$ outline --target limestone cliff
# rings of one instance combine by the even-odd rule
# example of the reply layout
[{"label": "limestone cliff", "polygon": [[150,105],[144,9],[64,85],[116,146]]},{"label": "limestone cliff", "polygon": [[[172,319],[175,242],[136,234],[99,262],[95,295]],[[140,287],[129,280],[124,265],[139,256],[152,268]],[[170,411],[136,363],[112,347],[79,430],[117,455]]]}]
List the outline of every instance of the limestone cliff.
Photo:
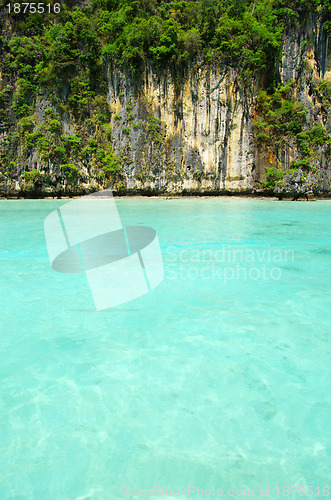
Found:
[{"label": "limestone cliff", "polygon": [[[331,77],[331,49],[328,35],[322,24],[321,19],[317,16],[310,16],[304,24],[295,29],[287,28],[283,38],[282,55],[279,70],[281,81],[284,85],[291,81],[295,82],[295,95],[297,100],[303,103],[307,113],[306,125],[311,126],[321,124],[330,136],[331,131],[330,100],[331,94],[325,90],[330,89]],[[331,186],[331,169],[330,144],[316,144],[313,153],[310,158],[311,170],[308,175],[315,192],[320,194],[330,192]],[[278,156],[283,167],[288,170],[292,162],[298,158],[298,152],[293,142],[289,141],[291,143],[278,152],[276,147],[268,159],[265,154],[261,163],[267,162],[266,166],[275,164],[275,158]]]},{"label": "limestone cliff", "polygon": [[[151,63],[147,64],[139,79],[105,60],[104,71],[107,90],[107,103],[96,99],[80,121],[73,118],[69,90],[64,84],[60,98],[52,98],[46,94],[38,96],[34,103],[34,114],[29,123],[22,118],[16,132],[0,132],[0,148],[11,161],[1,166],[0,189],[2,195],[44,196],[49,195],[79,194],[108,187],[120,193],[188,194],[193,193],[239,193],[270,192],[265,183],[268,167],[280,168],[285,172],[303,161],[296,140],[290,135],[284,135],[284,141],[277,141],[277,133],[264,142],[263,134],[257,135],[256,121],[262,108],[256,97],[264,82],[260,76],[249,83],[243,81],[236,70],[217,64],[205,64],[201,59],[182,70],[157,70]],[[296,101],[301,102],[307,111],[304,128],[320,124],[328,137],[331,131],[330,106],[331,57],[327,34],[318,16],[311,16],[298,28],[290,27],[284,32],[282,54],[277,70],[280,83],[285,85],[291,82]],[[317,193],[330,193],[331,179],[330,146],[327,140],[322,141],[310,137],[310,151],[303,159],[311,164],[306,181]],[[101,170],[95,158],[102,162],[107,157],[117,167],[111,171]],[[101,126],[94,117],[97,109],[103,113],[105,125]],[[267,119],[265,127],[270,131],[272,127]],[[23,91],[16,82],[16,93]],[[99,155],[100,143],[106,144]],[[113,153],[108,150],[108,141],[112,147]],[[71,160],[64,163],[63,156]],[[6,90],[5,81],[1,87]]]},{"label": "limestone cliff", "polygon": [[[177,81],[170,72],[160,75],[150,67],[146,69],[143,80],[137,88],[130,76],[111,66],[107,67],[108,97],[113,115],[113,145],[118,155],[125,158],[124,183],[126,188],[172,193],[195,192],[249,192],[260,191],[268,167],[275,166],[279,161],[287,171],[298,155],[293,141],[279,147],[258,147],[254,138],[253,118],[256,113],[256,86],[244,87],[236,72],[219,67],[206,67],[198,64],[190,69]],[[294,80],[296,97],[307,109],[307,124],[321,123],[330,134],[330,102],[315,90],[319,83],[331,81],[331,60],[327,34],[318,19],[310,17],[299,30],[290,29],[284,34],[282,56],[278,70],[282,85]],[[329,192],[331,184],[331,166],[328,147],[319,147],[314,161],[314,187],[316,192]]]},{"label": "limestone cliff", "polygon": [[228,71],[218,67],[206,67],[198,64],[189,69],[179,83],[169,72],[159,75],[150,66],[146,70],[138,89],[129,76],[111,67],[107,67],[108,97],[113,117],[112,126],[113,145],[117,154],[125,160],[125,186],[130,189],[138,189],[177,193],[196,191],[247,191],[253,189],[256,176],[254,169],[254,148],[252,128],[253,99],[237,81],[237,77],[234,71]]}]

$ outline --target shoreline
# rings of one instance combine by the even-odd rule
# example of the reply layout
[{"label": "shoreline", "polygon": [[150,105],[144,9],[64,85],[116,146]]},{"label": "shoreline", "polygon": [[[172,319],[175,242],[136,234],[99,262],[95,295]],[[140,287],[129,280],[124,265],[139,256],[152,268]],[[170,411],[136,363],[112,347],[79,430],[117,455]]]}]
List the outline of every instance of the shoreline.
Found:
[{"label": "shoreline", "polygon": [[[242,194],[238,195],[178,195],[138,195],[119,195],[113,194],[113,198],[117,200],[133,199],[140,200],[154,199],[155,200],[165,200],[167,201],[185,199],[185,200],[192,199],[240,199],[245,200],[249,199],[253,200],[270,201],[303,201],[307,202],[316,201],[324,201],[331,200],[331,195],[314,195],[311,199],[307,200],[304,196],[294,200],[292,197],[284,197],[282,200],[275,196],[261,195],[246,195]],[[55,196],[33,197],[14,196],[6,197],[0,197],[0,201],[20,201],[29,200],[33,201],[40,200],[72,200],[84,197],[85,195],[77,195],[73,196]]]},{"label": "shoreline", "polygon": [[[278,201],[306,201],[331,200],[331,193],[309,194],[309,200],[304,194],[294,199],[293,194],[285,196],[281,198],[273,193],[268,191],[260,192],[220,192],[218,193],[214,191],[209,193],[207,192],[202,193],[196,192],[189,193],[185,192],[176,194],[167,193],[139,192],[112,192],[113,199],[149,199],[168,200],[191,199],[246,199]],[[64,194],[44,195],[36,193],[32,196],[14,194],[7,196],[0,196],[0,200],[57,200],[67,200],[80,198],[98,193],[102,193],[102,191],[109,191],[109,187],[103,190],[90,193],[76,194]]]}]

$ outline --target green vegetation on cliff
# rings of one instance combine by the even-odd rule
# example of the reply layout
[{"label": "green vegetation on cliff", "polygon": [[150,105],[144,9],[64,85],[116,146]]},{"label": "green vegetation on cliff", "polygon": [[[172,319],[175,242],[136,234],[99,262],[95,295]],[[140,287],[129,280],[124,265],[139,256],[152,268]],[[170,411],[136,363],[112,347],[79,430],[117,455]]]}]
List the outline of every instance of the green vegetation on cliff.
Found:
[{"label": "green vegetation on cliff", "polygon": [[[86,107],[90,93],[103,86],[102,61],[103,56],[121,65],[138,71],[147,59],[161,65],[182,64],[201,55],[205,61],[219,61],[249,75],[271,68],[279,52],[282,32],[285,25],[298,23],[310,13],[321,9],[326,24],[330,23],[331,0],[231,0],[169,1],[163,0],[92,0],[88,3],[62,3],[60,14],[25,14],[12,12],[10,16],[3,15],[7,11],[4,0],[2,6],[2,19],[7,25],[7,33],[2,38],[2,50],[5,56],[4,66],[30,82],[32,86],[55,85],[62,79],[74,73],[78,79],[72,82],[80,107]],[[85,78],[79,74],[83,70]]]},{"label": "green vegetation on cliff", "polygon": [[[295,94],[298,90],[295,81],[291,81],[285,86],[279,86],[271,95],[264,91],[260,91],[257,98],[256,117],[253,121],[256,142],[258,147],[272,152],[276,157],[276,163],[280,165],[267,168],[267,177],[264,188],[271,189],[285,176],[285,172],[281,165],[280,157],[282,152],[288,147],[296,152],[296,160],[289,163],[290,172],[301,168],[306,175],[310,172],[316,173],[320,166],[320,156],[321,148],[327,148],[326,153],[330,155],[331,138],[325,127],[318,123],[311,125],[307,122],[307,110],[302,102],[295,99]],[[316,96],[321,106],[330,107],[331,86],[326,82],[319,83],[311,80],[317,90]]]},{"label": "green vegetation on cliff", "polygon": [[[276,63],[280,57],[282,35],[286,27],[299,25],[307,16],[318,11],[326,28],[330,27],[331,0],[181,0],[177,1],[157,0],[93,0],[84,3],[72,1],[61,3],[61,13],[41,14],[8,13],[7,2],[1,1],[0,67],[1,73],[0,104],[1,131],[7,131],[6,141],[0,153],[0,184],[9,178],[18,181],[23,178],[27,189],[37,189],[42,183],[34,171],[42,171],[49,186],[60,192],[64,182],[69,190],[75,192],[75,186],[92,177],[105,186],[111,183],[121,183],[122,158],[117,157],[112,146],[111,114],[107,100],[105,69],[109,63],[119,66],[139,80],[146,65],[150,63],[161,70],[170,67],[174,73],[180,73],[194,63],[215,64],[234,70],[243,86],[254,88],[253,82],[265,89],[258,97],[258,117],[255,124],[258,144],[272,145],[292,134],[301,152],[300,161],[307,161],[309,151],[316,142],[313,132],[305,132],[305,110],[302,104],[286,96],[287,89],[279,89]],[[147,129],[156,143],[160,141],[160,125],[154,116],[149,116]],[[128,109],[121,131],[127,136],[138,124],[132,123],[134,116]],[[34,159],[38,155],[38,170]],[[121,116],[117,114],[113,118],[120,120]],[[85,167],[78,170],[77,163]],[[323,131],[315,130],[323,137]]]}]

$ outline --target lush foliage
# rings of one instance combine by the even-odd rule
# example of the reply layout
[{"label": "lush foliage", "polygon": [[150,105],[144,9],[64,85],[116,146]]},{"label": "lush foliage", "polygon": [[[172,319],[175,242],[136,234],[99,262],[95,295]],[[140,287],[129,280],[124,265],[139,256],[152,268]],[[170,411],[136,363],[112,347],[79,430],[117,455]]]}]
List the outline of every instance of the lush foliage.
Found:
[{"label": "lush foliage", "polygon": [[[295,99],[296,90],[296,83],[292,81],[285,86],[279,86],[271,96],[266,91],[260,91],[257,101],[256,117],[253,123],[255,131],[255,138],[258,146],[272,150],[276,159],[279,153],[286,147],[297,152],[297,159],[291,162],[291,169],[301,169],[305,172],[316,170],[317,166],[320,148],[329,146],[331,142],[330,135],[324,126],[320,123],[310,126],[307,122],[307,112],[303,103]],[[270,189],[285,175],[283,169],[276,167],[271,167],[267,169],[264,187]],[[331,86],[326,82],[319,83],[315,82],[315,87],[320,90],[316,94],[320,98],[322,106],[330,106]]]},{"label": "lush foliage", "polygon": [[280,181],[285,177],[286,173],[282,170],[280,168],[274,167],[268,167],[266,173],[266,180],[264,183],[263,187],[268,190],[271,190],[275,187],[276,183]]},{"label": "lush foliage", "polygon": [[290,82],[288,85],[278,87],[275,92],[271,95],[264,91],[260,91],[257,101],[257,117],[254,123],[256,132],[256,138],[259,144],[274,145],[280,145],[290,136],[295,136],[302,132],[306,119],[306,110],[302,102],[294,100],[294,82]]},{"label": "lush foliage", "polygon": [[[54,84],[71,75],[71,97],[78,110],[85,109],[94,91],[102,85],[102,56],[137,70],[147,58],[164,65],[187,62],[200,54],[207,60],[218,60],[248,74],[270,68],[279,51],[282,32],[285,22],[297,22],[311,11],[316,9],[322,2],[315,0],[202,0],[198,1],[184,0],[174,1],[158,0],[93,0],[88,4],[78,6],[61,3],[61,14],[11,14],[9,20],[15,27],[15,34],[10,40],[2,39],[6,65],[22,77],[21,87],[23,98],[37,86]],[[330,0],[323,0],[323,4],[327,23]],[[17,108],[22,107],[25,102],[17,102]]]},{"label": "lush foliage", "polygon": [[[258,143],[270,144],[288,136],[295,136],[304,160],[307,151],[327,138],[322,130],[305,131],[306,114],[302,104],[294,100],[291,88],[277,89],[275,63],[280,54],[281,38],[286,24],[296,25],[312,12],[321,10],[326,28],[330,27],[331,0],[93,0],[86,2],[71,0],[61,4],[61,12],[57,14],[6,14],[5,1],[0,0],[2,8],[1,20],[3,30],[0,39],[0,66],[2,81],[0,95],[0,114],[1,128],[9,132],[0,163],[0,169],[18,177],[26,174],[19,169],[14,169],[18,149],[26,156],[37,150],[43,163],[55,165],[59,178],[66,177],[69,182],[79,182],[85,179],[73,168],[78,162],[91,166],[99,176],[109,179],[121,170],[123,161],[114,154],[111,144],[110,112],[106,97],[105,70],[108,63],[123,66],[138,78],[148,60],[159,68],[170,67],[178,72],[197,59],[212,64],[217,62],[226,68],[232,68],[247,87],[255,80],[268,90],[259,95],[257,120],[255,124]],[[153,115],[148,118],[146,131],[156,144],[161,142],[160,124]],[[138,127],[131,110],[127,109],[126,121],[121,132],[129,137],[130,130]],[[42,120],[36,114],[37,103],[46,96],[53,106],[47,110]],[[74,125],[74,133],[63,134],[62,121],[69,118]],[[329,88],[321,85],[316,91],[331,99]],[[122,116],[115,114],[113,120],[121,120]]]}]

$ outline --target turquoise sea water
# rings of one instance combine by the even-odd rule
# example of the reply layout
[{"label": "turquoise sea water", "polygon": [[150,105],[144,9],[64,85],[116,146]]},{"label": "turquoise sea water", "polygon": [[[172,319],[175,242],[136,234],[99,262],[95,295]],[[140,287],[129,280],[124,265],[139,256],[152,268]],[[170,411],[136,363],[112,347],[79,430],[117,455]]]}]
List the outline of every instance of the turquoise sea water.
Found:
[{"label": "turquoise sea water", "polygon": [[50,268],[43,231],[44,218],[67,200],[0,201],[0,500],[113,500],[157,486],[170,498],[191,486],[190,498],[198,498],[193,489],[223,491],[223,496],[244,496],[244,489],[251,488],[257,497],[261,486],[267,488],[271,499],[279,498],[277,488],[294,485],[313,488],[313,498],[323,497],[323,487],[330,486],[330,440],[331,202],[298,203],[239,199],[121,199],[116,202],[123,224],[146,225],[156,229],[162,249],[165,271],[164,281],[152,292],[120,306],[96,313],[85,276],[56,273]]}]

